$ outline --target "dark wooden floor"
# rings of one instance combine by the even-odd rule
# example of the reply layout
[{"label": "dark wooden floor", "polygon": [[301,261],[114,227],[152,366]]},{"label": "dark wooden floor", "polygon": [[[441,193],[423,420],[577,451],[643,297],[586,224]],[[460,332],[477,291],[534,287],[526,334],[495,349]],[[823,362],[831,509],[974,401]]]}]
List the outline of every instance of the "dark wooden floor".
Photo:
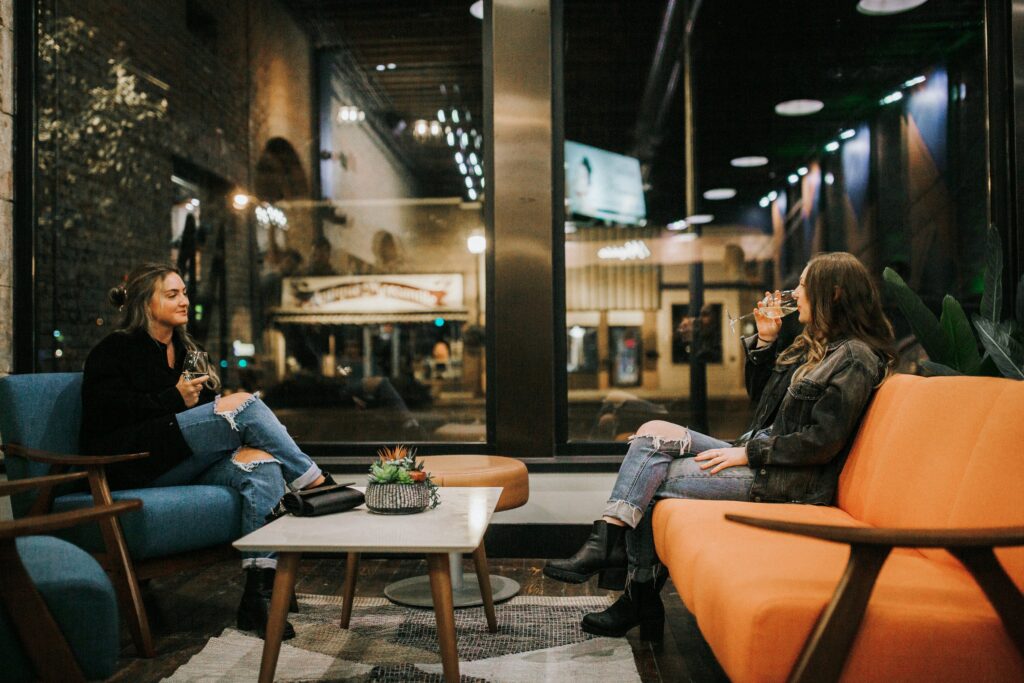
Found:
[{"label": "dark wooden floor", "polygon": [[[130,641],[125,634],[119,672],[109,681],[139,683],[159,680],[169,675],[203,648],[208,639],[233,624],[234,613],[242,588],[242,573],[236,560],[209,566],[201,570],[152,581],[144,588],[158,656],[150,660],[136,658]],[[643,682],[722,681],[726,680],[670,582],[662,593],[668,613],[664,641],[656,646],[642,642],[632,632],[629,637]],[[546,579],[541,573],[544,560],[501,559],[490,561],[492,572],[515,579],[522,585],[522,595],[564,596],[604,594],[596,585],[596,578],[585,584],[571,585]],[[379,559],[362,561],[356,595],[365,596],[382,595],[384,586],[398,579],[427,573],[425,561],[402,559]],[[344,572],[344,558],[304,559],[301,564],[296,590],[305,593],[340,595]],[[466,572],[472,572],[471,563],[466,563]]]}]

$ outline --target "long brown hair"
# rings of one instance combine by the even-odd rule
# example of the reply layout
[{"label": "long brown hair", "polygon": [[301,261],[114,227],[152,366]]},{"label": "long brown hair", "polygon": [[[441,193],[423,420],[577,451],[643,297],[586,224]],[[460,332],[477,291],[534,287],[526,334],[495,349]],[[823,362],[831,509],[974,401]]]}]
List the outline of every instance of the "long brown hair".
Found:
[{"label": "long brown hair", "polygon": [[[117,329],[128,334],[141,330],[149,333],[150,323],[149,304],[152,297],[168,275],[173,274],[181,275],[178,269],[169,264],[154,262],[146,262],[139,265],[128,274],[123,283],[109,290],[108,301],[122,312],[122,318]],[[173,334],[182,344],[186,352],[199,351],[199,346],[187,331],[186,325],[173,328]],[[205,385],[215,391],[221,387],[219,378],[211,362]]]},{"label": "long brown hair", "polygon": [[882,309],[880,293],[868,271],[856,257],[846,252],[818,254],[808,264],[802,289],[811,306],[811,320],[793,343],[780,354],[777,362],[782,365],[802,363],[794,375],[793,381],[797,381],[820,363],[824,357],[829,343],[842,339],[857,339],[865,343],[883,357],[887,365],[883,380],[891,374],[896,361],[893,327]]}]

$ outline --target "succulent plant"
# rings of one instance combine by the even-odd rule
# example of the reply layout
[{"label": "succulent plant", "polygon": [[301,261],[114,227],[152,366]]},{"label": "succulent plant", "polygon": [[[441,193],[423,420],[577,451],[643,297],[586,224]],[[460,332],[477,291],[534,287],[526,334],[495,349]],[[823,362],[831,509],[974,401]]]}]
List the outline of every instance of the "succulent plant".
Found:
[{"label": "succulent plant", "polygon": [[415,450],[402,445],[397,445],[393,447],[385,447],[377,450],[377,461],[371,465],[369,476],[369,484],[421,484],[426,486],[430,489],[431,497],[431,508],[436,507],[439,502],[437,487],[430,474],[424,470],[424,463],[416,460]]}]

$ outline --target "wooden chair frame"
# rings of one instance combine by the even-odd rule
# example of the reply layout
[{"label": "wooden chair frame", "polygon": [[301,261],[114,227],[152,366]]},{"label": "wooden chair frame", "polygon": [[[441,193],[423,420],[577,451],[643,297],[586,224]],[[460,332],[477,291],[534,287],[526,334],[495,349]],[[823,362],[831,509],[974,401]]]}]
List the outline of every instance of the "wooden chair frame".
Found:
[{"label": "wooden chair frame", "polygon": [[847,566],[828,605],[823,610],[804,645],[788,679],[792,683],[802,683],[838,681],[857,634],[878,576],[892,549],[896,547],[927,548],[943,548],[956,557],[966,568],[981,588],[994,608],[1019,652],[1024,656],[1024,595],[1005,571],[993,552],[996,547],[1024,546],[1024,527],[1001,527],[970,529],[905,529],[863,528],[810,524],[726,514],[727,520],[769,530],[798,535],[850,545],[850,556]]},{"label": "wooden chair frame", "polygon": [[[24,536],[45,534],[87,522],[109,523],[116,520],[116,515],[141,508],[142,502],[137,500],[98,504],[94,507],[59,513],[32,516],[17,520],[0,522],[0,598],[31,663],[41,680],[84,681],[84,675],[73,654],[67,641],[26,570],[16,549],[15,539]],[[90,476],[86,471],[39,477],[0,483],[0,497],[37,488],[45,492],[52,492],[53,486]]]},{"label": "wooden chair frame", "polygon": [[[229,544],[135,563],[129,555],[121,523],[115,516],[109,515],[91,520],[98,522],[106,553],[93,553],[97,560],[111,576],[123,612],[126,616],[130,632],[138,654],[149,659],[155,655],[151,632],[139,585],[140,581],[167,575],[230,558],[237,554]],[[18,444],[5,444],[0,447],[7,455],[50,465],[50,472],[59,476],[72,468],[76,468],[73,479],[87,478],[94,503],[98,506],[115,506],[105,471],[107,465],[149,457],[149,452],[114,455],[81,455],[59,454],[26,447]],[[40,492],[23,521],[42,515],[49,515],[53,503],[55,482],[25,488],[40,488]],[[19,481],[48,480],[47,476]]]}]

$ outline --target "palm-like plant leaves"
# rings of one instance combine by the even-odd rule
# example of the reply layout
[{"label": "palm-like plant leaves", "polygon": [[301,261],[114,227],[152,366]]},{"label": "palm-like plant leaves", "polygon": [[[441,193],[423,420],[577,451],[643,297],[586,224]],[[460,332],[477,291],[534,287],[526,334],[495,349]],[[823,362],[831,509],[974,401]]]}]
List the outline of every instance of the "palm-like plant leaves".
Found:
[{"label": "palm-like plant leaves", "polygon": [[897,304],[908,321],[916,337],[932,361],[948,365],[953,365],[952,343],[936,316],[926,307],[918,295],[912,291],[896,271],[887,267],[883,273],[883,278],[888,285],[888,289],[895,299]]},{"label": "palm-like plant leaves", "polygon": [[942,311],[940,322],[950,343],[951,356],[948,365],[952,368],[965,374],[973,375],[977,373],[982,360],[977,347],[977,342],[969,320],[958,301],[950,295],[946,295],[943,300]]},{"label": "palm-like plant leaves", "polygon": [[925,371],[927,376],[961,376],[964,374],[946,365],[928,360],[921,361],[921,366]]},{"label": "palm-like plant leaves", "polygon": [[1012,332],[1014,326],[1010,323],[997,323],[977,315],[974,320],[975,327],[986,350],[1001,372],[1005,377],[1024,380],[1024,346],[1013,337]]},{"label": "palm-like plant leaves", "polygon": [[987,257],[984,280],[984,288],[980,306],[980,313],[982,318],[997,323],[1001,315],[1002,299],[1002,247],[1000,237],[997,228],[990,224],[987,235]]}]

